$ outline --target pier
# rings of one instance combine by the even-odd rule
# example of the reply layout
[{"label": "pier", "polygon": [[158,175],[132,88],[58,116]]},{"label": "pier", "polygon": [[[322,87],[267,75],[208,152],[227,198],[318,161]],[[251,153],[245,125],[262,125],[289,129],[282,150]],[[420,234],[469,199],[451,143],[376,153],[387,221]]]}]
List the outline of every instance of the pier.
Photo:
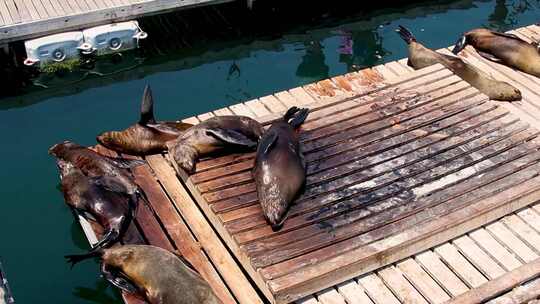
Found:
[{"label": "pier", "polygon": [[193,7],[230,2],[234,0],[80,0],[76,1],[62,0],[0,0],[0,45],[13,41],[33,38],[55,33],[81,29],[97,25],[135,19],[140,17]]},{"label": "pier", "polygon": [[[153,244],[178,253],[185,257],[209,283],[224,303],[302,303],[306,304],[355,303],[430,303],[527,302],[540,297],[540,110],[540,79],[486,60],[468,46],[461,55],[464,60],[500,80],[509,82],[522,91],[523,101],[510,103],[492,101],[441,65],[436,65],[416,71],[407,66],[405,59],[342,75],[185,119],[186,123],[196,123],[216,115],[247,115],[268,126],[291,106],[308,107],[312,110],[301,131],[301,143],[308,165],[306,190],[295,202],[282,229],[273,233],[262,217],[251,173],[254,153],[236,154],[202,159],[193,174],[175,170],[167,155],[146,156],[147,164],[132,171],[150,203],[140,205],[137,216],[124,242]],[[540,26],[532,25],[511,31],[527,41],[540,41]],[[102,231],[80,219],[90,243],[94,243]],[[120,155],[96,145],[98,152],[113,156]],[[138,299],[124,294],[127,303],[143,303]]]}]

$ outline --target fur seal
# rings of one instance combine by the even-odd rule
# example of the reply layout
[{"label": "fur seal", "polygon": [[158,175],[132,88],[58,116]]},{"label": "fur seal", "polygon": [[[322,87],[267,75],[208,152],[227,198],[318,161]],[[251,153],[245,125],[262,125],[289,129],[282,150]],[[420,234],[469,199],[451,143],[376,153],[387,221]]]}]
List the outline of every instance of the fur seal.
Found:
[{"label": "fur seal", "polygon": [[69,141],[64,142],[53,146],[49,149],[49,153],[59,159],[72,163],[74,167],[80,169],[83,174],[89,177],[94,178],[108,176],[113,178],[101,179],[96,181],[102,183],[102,186],[112,191],[123,192],[133,196],[134,201],[141,193],[137,184],[135,184],[133,176],[127,169],[137,166],[145,164],[145,161],[110,157],[102,155],[92,150]]},{"label": "fur seal", "polygon": [[132,197],[127,194],[108,190],[100,185],[109,183],[101,181],[104,179],[110,179],[110,176],[106,176],[94,178],[90,178],[83,174],[81,170],[74,167],[73,164],[62,160],[57,160],[57,165],[60,171],[61,182],[62,190],[66,204],[77,214],[88,220],[94,221],[101,225],[104,229],[104,234],[102,238],[89,252],[89,255],[103,248],[108,247],[121,240],[135,215],[137,206],[137,202],[132,200]]},{"label": "fur seal", "polygon": [[173,162],[188,172],[193,172],[195,168],[195,163],[199,157],[203,156],[229,148],[243,148],[254,149],[263,132],[262,126],[256,120],[243,116],[217,116],[206,120],[197,125],[192,127],[187,130],[174,141],[168,142],[169,150],[169,157],[172,157]]},{"label": "fur seal", "polygon": [[496,80],[485,73],[457,57],[439,53],[427,48],[418,42],[411,32],[403,26],[399,26],[398,33],[409,45],[409,55],[408,64],[415,69],[420,69],[438,63],[440,63],[481,92],[487,95],[490,99],[504,101],[516,101],[521,100],[521,92],[517,89],[508,83]]},{"label": "fur seal", "polygon": [[[102,262],[101,271],[105,279],[119,288],[128,292],[143,295],[152,304],[218,304],[222,303],[214,293],[209,285],[201,278],[199,274],[187,266],[182,259],[173,253],[158,247],[146,245],[125,245],[101,250],[93,254],[94,257],[100,257]],[[68,261],[74,264],[86,258],[74,257],[68,257]]]},{"label": "fur seal", "polygon": [[161,121],[156,121],[153,112],[153,100],[151,88],[147,85],[144,91],[141,106],[141,113],[139,121],[135,124],[122,131],[111,131],[103,133],[97,137],[97,141],[104,146],[112,150],[122,153],[134,155],[144,155],[160,153],[167,150],[166,142],[176,139],[181,133],[193,125],[177,121],[173,122]]},{"label": "fur seal", "polygon": [[300,148],[299,139],[297,131],[308,115],[308,109],[300,109],[293,107],[287,111],[282,120],[273,123],[271,126],[263,135],[258,146],[255,161],[255,166],[252,173],[256,183],[258,198],[267,221],[271,226],[273,231],[279,230],[286,218],[286,214],[290,204],[298,194],[305,184],[306,174],[306,163]]},{"label": "fur seal", "polygon": [[540,78],[540,44],[536,42],[532,43],[528,43],[517,36],[512,34],[502,33],[481,28],[482,29],[474,29],[465,33],[463,36],[458,39],[452,52],[457,54],[468,45],[474,47],[482,57],[492,61],[501,63]]}]

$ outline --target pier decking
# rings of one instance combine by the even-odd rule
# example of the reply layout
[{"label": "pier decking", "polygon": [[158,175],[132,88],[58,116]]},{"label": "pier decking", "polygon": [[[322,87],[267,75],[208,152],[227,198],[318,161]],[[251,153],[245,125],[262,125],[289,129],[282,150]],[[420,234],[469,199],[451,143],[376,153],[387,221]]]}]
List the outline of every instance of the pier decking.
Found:
[{"label": "pier decking", "polygon": [[83,28],[101,24],[135,19],[143,16],[161,13],[184,8],[229,2],[234,0],[79,0],[75,1],[69,0],[0,0],[0,44],[12,41],[38,37],[53,33]]},{"label": "pier decking", "polygon": [[[148,243],[177,251],[193,264],[225,303],[345,303],[430,303],[527,302],[540,297],[540,156],[539,152],[540,108],[540,79],[485,60],[468,47],[464,53],[466,60],[498,79],[510,82],[522,91],[523,101],[514,103],[494,102],[438,64],[415,72],[401,60],[285,91],[187,119],[194,123],[215,115],[249,115],[268,125],[292,105],[312,108],[301,134],[302,145],[308,162],[307,190],[295,203],[282,230],[274,234],[261,217],[250,172],[254,153],[230,155],[206,159],[197,164],[196,174],[175,171],[165,155],[147,156],[147,164],[133,170],[137,181],[149,199],[149,205],[142,204],[125,243]],[[532,25],[512,32],[527,40],[540,40],[540,27]],[[83,221],[83,225],[91,242],[95,241],[94,231]],[[136,304],[139,300],[126,297],[127,302]],[[99,152],[116,155],[99,146]]]}]

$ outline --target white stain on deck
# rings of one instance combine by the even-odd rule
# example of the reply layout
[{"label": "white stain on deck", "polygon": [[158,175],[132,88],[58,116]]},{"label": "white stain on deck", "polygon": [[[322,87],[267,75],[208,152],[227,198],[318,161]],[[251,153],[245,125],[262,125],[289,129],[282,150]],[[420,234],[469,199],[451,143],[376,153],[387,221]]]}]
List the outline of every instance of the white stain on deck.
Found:
[{"label": "white stain on deck", "polygon": [[433,191],[444,187],[459,180],[464,179],[475,174],[477,171],[472,167],[468,167],[457,172],[443,177],[430,183],[425,184],[419,187],[413,189],[413,193],[418,197],[422,196]]}]

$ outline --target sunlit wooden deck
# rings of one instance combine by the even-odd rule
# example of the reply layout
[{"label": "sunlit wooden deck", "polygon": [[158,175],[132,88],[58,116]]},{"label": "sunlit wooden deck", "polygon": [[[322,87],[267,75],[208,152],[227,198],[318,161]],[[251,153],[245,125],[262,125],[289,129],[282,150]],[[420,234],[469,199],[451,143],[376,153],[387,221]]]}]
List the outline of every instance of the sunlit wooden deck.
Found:
[{"label": "sunlit wooden deck", "polygon": [[[253,153],[232,155],[202,160],[193,175],[176,172],[164,155],[146,156],[147,164],[134,170],[137,181],[150,201],[150,206],[141,205],[126,243],[148,243],[177,251],[186,257],[212,286],[224,303],[358,303],[526,303],[540,297],[540,155],[538,151],[540,123],[540,79],[485,60],[468,48],[465,59],[498,79],[510,82],[522,91],[523,101],[510,104],[492,101],[439,65],[413,72],[402,60],[281,92],[186,119],[195,123],[215,115],[249,115],[268,125],[292,105],[312,108],[301,138],[308,164],[308,187],[291,210],[291,215],[280,232],[272,233],[262,219],[250,175]],[[529,26],[512,32],[528,40],[540,40],[540,26]],[[91,243],[95,237],[91,227],[82,222]],[[139,300],[125,296],[127,302],[136,304]],[[98,146],[102,153],[115,154]]]},{"label": "sunlit wooden deck", "polygon": [[143,16],[167,12],[174,10],[199,6],[229,2],[234,0],[184,0],[180,1],[174,0],[0,0],[0,44],[12,41],[37,37],[60,32],[114,22],[136,19]]}]

